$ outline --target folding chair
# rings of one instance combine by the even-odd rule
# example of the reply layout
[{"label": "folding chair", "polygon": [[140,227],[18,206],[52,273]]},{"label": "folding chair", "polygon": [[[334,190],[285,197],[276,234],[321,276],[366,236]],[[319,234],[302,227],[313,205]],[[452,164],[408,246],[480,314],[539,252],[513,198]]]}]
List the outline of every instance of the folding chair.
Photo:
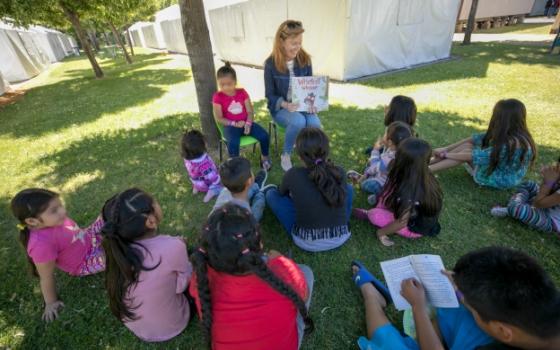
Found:
[{"label": "folding chair", "polygon": [[[219,151],[220,155],[220,163],[221,163],[223,159],[223,154],[222,156],[223,150],[223,146],[225,146],[227,151],[227,140],[224,135],[224,125],[220,123],[216,122],[216,125],[220,135]],[[240,149],[247,146],[253,145],[253,152],[254,154],[256,148],[256,144],[260,142],[252,136],[243,135],[240,139]]]}]

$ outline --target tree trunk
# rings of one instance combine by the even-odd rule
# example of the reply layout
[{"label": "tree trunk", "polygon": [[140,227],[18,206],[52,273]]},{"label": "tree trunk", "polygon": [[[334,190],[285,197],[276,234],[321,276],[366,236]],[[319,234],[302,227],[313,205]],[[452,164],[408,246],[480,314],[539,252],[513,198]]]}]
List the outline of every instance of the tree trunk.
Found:
[{"label": "tree trunk", "polygon": [[463,45],[469,45],[471,42],[471,35],[474,29],[476,17],[476,13],[478,5],[478,0],[472,0],[472,2],[471,6],[467,23],[467,27],[465,31],[463,43]]},{"label": "tree trunk", "polygon": [[109,24],[114,36],[117,43],[121,48],[124,54],[126,61],[128,64],[132,64],[132,60],[129,55],[123,43],[120,35],[112,22],[110,20]]},{"label": "tree trunk", "polygon": [[196,90],[202,128],[203,132],[206,136],[209,148],[217,149],[219,141],[217,130],[213,116],[212,103],[212,96],[217,89],[215,77],[215,71],[212,48],[208,29],[205,16],[204,6],[202,0],[179,0],[182,28],[187,49]]},{"label": "tree trunk", "polygon": [[130,47],[131,53],[134,57],[135,54],[134,52],[133,45],[131,35],[129,30],[127,27],[127,31],[126,29],[128,43]]},{"label": "tree trunk", "polygon": [[68,8],[61,2],[60,4],[66,16],[71,23],[84,50],[91,64],[95,74],[96,78],[102,78],[104,74],[95,58],[95,56],[87,40],[85,32],[81,25],[78,14],[74,11]]}]

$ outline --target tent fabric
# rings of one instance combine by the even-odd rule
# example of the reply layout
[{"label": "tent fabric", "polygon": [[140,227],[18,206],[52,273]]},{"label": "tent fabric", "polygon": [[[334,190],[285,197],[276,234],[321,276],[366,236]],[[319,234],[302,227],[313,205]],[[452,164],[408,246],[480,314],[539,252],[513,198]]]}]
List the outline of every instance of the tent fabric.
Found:
[{"label": "tent fabric", "polygon": [[313,58],[314,73],[327,75],[336,80],[347,80],[442,59],[449,58],[456,18],[460,4],[460,0],[312,0],[303,2],[294,0],[248,0],[210,9],[209,13],[215,48],[222,59],[234,62],[261,66],[271,51],[275,32],[279,24],[288,18],[302,21],[306,30],[304,37],[304,46]]},{"label": "tent fabric", "polygon": [[0,96],[4,94],[6,92],[8,92],[12,90],[8,81],[3,77],[1,71],[0,74]]},{"label": "tent fabric", "polygon": [[172,19],[170,20],[166,20],[159,22],[161,27],[164,39],[166,49],[171,52],[180,53],[186,54],[187,52],[185,41],[182,30],[181,19]]},{"label": "tent fabric", "polygon": [[[530,13],[534,4],[534,0],[494,0],[490,1],[479,1],[476,14],[476,18],[479,19],[516,15],[524,15]],[[472,4],[472,0],[464,0],[458,19],[463,21],[468,19],[469,12]]]},{"label": "tent fabric", "polygon": [[542,16],[544,15],[545,7],[547,0],[535,0],[532,8],[530,14],[530,16]]}]

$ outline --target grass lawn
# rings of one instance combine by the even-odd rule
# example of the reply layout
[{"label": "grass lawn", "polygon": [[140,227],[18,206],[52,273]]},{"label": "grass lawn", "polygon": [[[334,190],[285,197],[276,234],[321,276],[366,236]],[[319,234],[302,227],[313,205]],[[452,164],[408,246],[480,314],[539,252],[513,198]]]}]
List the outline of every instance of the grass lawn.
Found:
[{"label": "grass lawn", "polygon": [[499,27],[500,28],[493,28],[482,30],[478,30],[474,33],[489,34],[500,34],[504,33],[527,34],[541,34],[545,35],[549,34],[552,23],[521,23],[515,25]]},{"label": "grass lawn", "polygon": [[[84,58],[66,60],[38,80],[21,101],[0,110],[0,224],[4,229],[0,241],[0,348],[47,349],[87,349],[91,348],[146,349],[163,347],[140,342],[109,313],[101,275],[78,279],[58,273],[57,284],[66,306],[57,322],[47,325],[41,322],[42,300],[37,280],[26,274],[26,260],[17,240],[16,223],[9,212],[8,201],[18,190],[29,186],[50,188],[61,192],[71,216],[81,225],[87,225],[96,217],[104,201],[115,192],[131,186],[139,186],[154,194],[162,205],[165,217],[160,232],[184,236],[192,243],[211,206],[203,204],[200,196],[194,197],[178,151],[178,142],[182,129],[199,126],[194,86],[184,57],[145,53],[136,56],[134,65],[126,66],[122,61],[102,60],[107,78],[94,80],[88,63]],[[485,129],[497,99],[512,97],[521,99],[527,105],[529,125],[539,149],[538,167],[560,156],[558,89],[560,74],[558,57],[548,55],[546,47],[478,43],[467,47],[455,46],[452,53],[460,59],[381,77],[357,84],[336,84],[332,90],[333,107],[320,117],[331,139],[332,157],[346,168],[361,169],[366,159],[362,149],[383,132],[383,106],[395,94],[406,94],[415,98],[419,109],[417,133],[435,146],[441,146]],[[449,268],[463,254],[475,248],[498,244],[522,249],[538,259],[560,285],[560,241],[557,236],[528,229],[509,219],[494,220],[488,213],[492,204],[505,202],[510,193],[477,187],[461,167],[438,175],[445,194],[444,210],[441,216],[442,232],[438,237],[414,241],[396,238],[396,246],[389,249],[380,246],[370,225],[352,220],[353,238],[337,251],[317,254],[305,253],[294,246],[269,211],[265,212],[263,225],[265,247],[285,251],[291,248],[296,261],[312,266],[316,279],[311,311],[317,330],[303,342],[303,349],[356,349],[356,338],[366,332],[361,296],[350,279],[349,264],[352,259],[360,259],[376,274],[380,274],[379,261],[415,253],[439,253]],[[196,320],[180,336],[162,345],[168,348],[204,349]],[[257,101],[258,118],[265,126],[268,120],[263,101]],[[277,156],[270,182],[277,183],[282,176]],[[354,206],[365,207],[366,195],[357,192]],[[393,310],[390,317],[400,323],[400,315]],[[247,153],[257,167],[257,156]],[[537,178],[536,168],[529,177]]]}]

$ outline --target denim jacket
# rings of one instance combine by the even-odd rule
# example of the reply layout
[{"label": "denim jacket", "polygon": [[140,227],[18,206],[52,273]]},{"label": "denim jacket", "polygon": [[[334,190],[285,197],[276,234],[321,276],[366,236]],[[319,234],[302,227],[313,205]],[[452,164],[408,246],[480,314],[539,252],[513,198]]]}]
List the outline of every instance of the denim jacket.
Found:
[{"label": "denim jacket", "polygon": [[[275,115],[281,108],[280,106],[282,102],[287,100],[287,92],[288,94],[290,76],[288,70],[284,73],[278,71],[276,68],[272,57],[269,57],[265,62],[264,70],[265,90],[265,95],[268,102],[267,106],[272,116]],[[294,76],[312,76],[312,66],[308,65],[300,68],[296,61],[294,67]]]}]

